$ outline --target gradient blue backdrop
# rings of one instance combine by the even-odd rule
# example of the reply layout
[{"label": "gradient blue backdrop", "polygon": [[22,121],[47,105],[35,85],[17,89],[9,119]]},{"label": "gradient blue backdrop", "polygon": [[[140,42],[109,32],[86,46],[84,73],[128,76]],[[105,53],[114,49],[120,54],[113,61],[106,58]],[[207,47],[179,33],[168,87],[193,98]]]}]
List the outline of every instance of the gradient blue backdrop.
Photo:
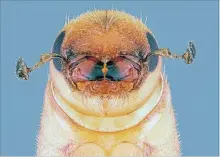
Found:
[{"label": "gradient blue backdrop", "polygon": [[43,102],[44,92],[48,77],[48,64],[32,73],[30,80],[26,81],[17,80],[14,73],[16,60],[19,56],[23,56],[29,66],[33,65],[39,58],[41,53],[50,51],[57,34],[64,24],[66,14],[73,17],[95,7],[98,9],[109,9],[114,8],[125,11],[135,16],[144,18],[147,16],[147,25],[154,33],[159,43],[159,47],[167,47],[176,52],[181,52],[186,49],[188,40],[195,40],[197,47],[197,57],[194,64],[190,65],[186,65],[183,61],[177,60],[164,60],[169,81],[171,85],[172,95],[174,107],[177,114],[179,129],[182,141],[183,155],[207,155],[211,156],[218,155],[218,5],[217,1],[196,1],[192,2],[188,1],[144,2],[120,1],[103,2],[99,1],[67,2],[10,2],[1,2],[1,105],[1,155],[34,155],[36,142],[36,136],[38,131]]}]

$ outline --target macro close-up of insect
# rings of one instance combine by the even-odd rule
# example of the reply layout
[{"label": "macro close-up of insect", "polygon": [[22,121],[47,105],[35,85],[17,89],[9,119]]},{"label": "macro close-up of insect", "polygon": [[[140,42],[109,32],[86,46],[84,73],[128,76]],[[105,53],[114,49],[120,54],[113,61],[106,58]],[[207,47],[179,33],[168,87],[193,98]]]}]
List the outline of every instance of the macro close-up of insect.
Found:
[{"label": "macro close-up of insect", "polygon": [[50,67],[49,77],[45,91],[44,103],[39,133],[37,139],[37,156],[181,156],[181,146],[177,129],[175,115],[172,104],[170,89],[166,75],[162,69],[162,58],[172,59],[174,60],[178,59],[185,64],[190,64],[194,61],[196,54],[195,44],[190,40],[186,49],[179,52],[173,52],[172,47],[168,48],[160,48],[151,30],[139,19],[129,14],[122,11],[112,10],[94,10],[83,14],[78,17],[68,21],[58,34],[53,44],[51,52],[45,53],[40,56],[40,60],[32,67],[27,66],[23,58],[18,59],[16,67],[16,73],[17,77],[23,80],[31,80],[31,73],[49,61]]},{"label": "macro close-up of insect", "polygon": [[10,1],[2,0],[0,4],[0,37],[0,88],[0,156],[120,156],[219,156],[219,108],[219,23],[219,1],[58,1]]}]

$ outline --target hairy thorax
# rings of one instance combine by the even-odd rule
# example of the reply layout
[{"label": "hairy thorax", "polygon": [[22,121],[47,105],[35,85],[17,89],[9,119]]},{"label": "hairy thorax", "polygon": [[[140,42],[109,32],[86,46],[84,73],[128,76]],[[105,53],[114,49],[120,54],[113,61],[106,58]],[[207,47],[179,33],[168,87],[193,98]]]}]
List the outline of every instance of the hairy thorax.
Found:
[{"label": "hairy thorax", "polygon": [[[159,71],[158,79],[154,78],[155,86],[149,91],[149,95],[147,98],[143,97],[142,100],[143,104],[139,105],[139,107],[131,107],[131,112],[123,114],[124,113],[118,113],[113,116],[107,116],[101,115],[96,116],[92,111],[90,115],[85,110],[77,111],[75,106],[70,106],[74,104],[66,101],[64,101],[60,96],[61,92],[55,91],[54,84],[55,80],[59,78],[49,80],[46,92],[47,94],[45,99],[45,103],[41,129],[45,132],[41,137],[40,142],[41,146],[47,145],[47,140],[54,144],[56,148],[52,154],[58,154],[68,156],[124,156],[128,155],[130,156],[169,155],[178,155],[179,149],[177,132],[176,132],[174,115],[171,103],[169,87],[163,75]],[[44,150],[44,148],[38,148],[39,154],[47,154],[48,150]],[[126,110],[126,105],[131,102],[127,101],[124,106],[120,107]],[[147,91],[145,86],[143,90]],[[168,142],[170,138],[172,141]]]}]

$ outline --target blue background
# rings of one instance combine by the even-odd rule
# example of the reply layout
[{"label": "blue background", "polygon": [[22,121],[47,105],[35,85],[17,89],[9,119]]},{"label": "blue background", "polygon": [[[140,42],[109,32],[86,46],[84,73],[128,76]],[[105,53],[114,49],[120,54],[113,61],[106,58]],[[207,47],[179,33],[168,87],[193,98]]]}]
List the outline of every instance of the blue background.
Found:
[{"label": "blue background", "polygon": [[34,155],[36,142],[36,136],[38,131],[43,102],[44,91],[48,77],[48,64],[37,70],[31,73],[31,79],[27,81],[21,81],[16,79],[14,71],[18,56],[23,56],[28,65],[33,66],[43,52],[49,52],[55,39],[57,34],[64,24],[66,13],[71,17],[76,16],[88,10],[93,10],[95,4],[96,9],[108,9],[115,8],[119,10],[123,10],[139,18],[142,14],[143,22],[147,15],[147,25],[153,32],[159,43],[159,47],[167,47],[176,52],[181,52],[186,50],[188,40],[195,40],[197,47],[197,57],[193,65],[187,65],[181,60],[168,60],[164,59],[168,80],[171,85],[173,103],[176,112],[182,141],[183,155],[201,155],[218,156],[218,1],[181,1],[177,2],[171,1],[162,2],[154,1],[141,2],[123,1],[119,2],[115,1],[107,2],[96,1],[82,2],[44,2],[40,1],[30,2],[6,2],[1,2],[1,105],[1,155]]}]

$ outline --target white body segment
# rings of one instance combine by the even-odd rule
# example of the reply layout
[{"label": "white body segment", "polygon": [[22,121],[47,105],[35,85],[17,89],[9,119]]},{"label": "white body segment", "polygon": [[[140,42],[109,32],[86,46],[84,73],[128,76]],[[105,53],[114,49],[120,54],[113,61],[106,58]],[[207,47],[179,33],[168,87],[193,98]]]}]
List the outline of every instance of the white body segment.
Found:
[{"label": "white body segment", "polygon": [[[55,68],[52,61],[50,65],[50,78],[45,93],[44,107],[41,121],[41,125],[38,138],[37,156],[180,156],[180,148],[178,134],[176,126],[175,116],[172,105],[170,90],[168,84],[161,71],[162,63],[160,57],[158,68],[151,74],[150,74],[145,82],[139,90],[139,93],[145,102],[144,104],[130,113],[111,117],[105,116],[101,117],[83,114],[71,107],[69,107],[77,104],[68,104],[75,101],[73,100],[68,100],[69,88],[62,75]],[[149,88],[149,83],[153,87]],[[57,88],[57,93],[53,90]],[[63,99],[60,95],[64,96]]]}]

